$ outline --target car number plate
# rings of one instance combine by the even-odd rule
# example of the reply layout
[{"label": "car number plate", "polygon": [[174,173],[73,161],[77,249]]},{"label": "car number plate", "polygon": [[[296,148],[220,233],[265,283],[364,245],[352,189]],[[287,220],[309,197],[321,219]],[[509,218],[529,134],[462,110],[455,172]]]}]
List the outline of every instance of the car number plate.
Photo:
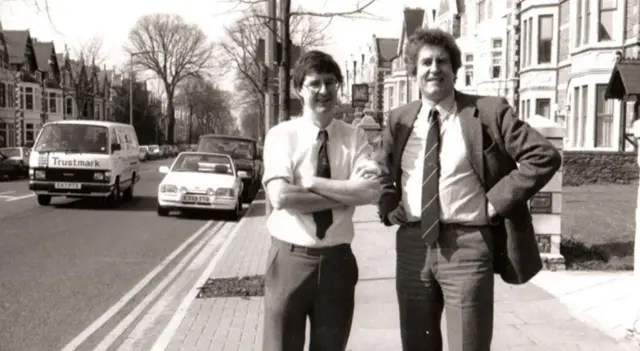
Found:
[{"label": "car number plate", "polygon": [[55,183],[55,188],[58,189],[81,189],[81,184],[79,183]]},{"label": "car number plate", "polygon": [[189,195],[185,195],[183,198],[183,202],[202,203],[210,203],[209,197],[207,196],[201,196]]}]

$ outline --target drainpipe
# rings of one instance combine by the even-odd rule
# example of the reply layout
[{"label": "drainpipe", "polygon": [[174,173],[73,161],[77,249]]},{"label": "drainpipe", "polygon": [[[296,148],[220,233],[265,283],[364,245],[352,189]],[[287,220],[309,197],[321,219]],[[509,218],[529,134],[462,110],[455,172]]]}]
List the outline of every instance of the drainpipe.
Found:
[{"label": "drainpipe", "polygon": [[512,40],[514,41],[513,46],[514,54],[512,55],[513,59],[513,85],[514,91],[512,103],[512,106],[516,115],[519,116],[520,105],[519,96],[519,91],[520,83],[519,79],[520,67],[521,43],[522,41],[520,24],[521,4],[522,0],[516,0],[512,12]]}]

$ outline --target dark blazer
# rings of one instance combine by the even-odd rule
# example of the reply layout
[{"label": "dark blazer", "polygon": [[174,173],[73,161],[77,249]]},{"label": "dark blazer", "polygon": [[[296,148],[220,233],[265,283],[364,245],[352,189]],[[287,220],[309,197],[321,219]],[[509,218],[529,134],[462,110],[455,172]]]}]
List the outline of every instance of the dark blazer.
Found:
[{"label": "dark blazer", "polygon": [[[455,99],[471,165],[484,186],[488,200],[499,213],[493,229],[495,246],[494,255],[494,270],[506,282],[512,284],[525,284],[543,268],[527,201],[549,182],[561,165],[561,155],[547,139],[516,116],[505,98],[470,95],[455,91]],[[415,101],[391,111],[383,131],[382,146],[376,157],[383,171],[383,190],[378,206],[380,218],[385,225],[390,226],[387,215],[399,206],[401,199],[401,157],[421,105],[421,101]]]}]

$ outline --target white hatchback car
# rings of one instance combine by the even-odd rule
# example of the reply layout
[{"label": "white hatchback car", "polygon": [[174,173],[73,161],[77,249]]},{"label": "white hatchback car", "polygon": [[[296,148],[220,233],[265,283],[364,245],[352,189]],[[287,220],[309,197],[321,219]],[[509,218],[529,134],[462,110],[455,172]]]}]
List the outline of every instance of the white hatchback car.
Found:
[{"label": "white hatchback car", "polygon": [[234,220],[238,219],[242,212],[242,203],[241,199],[242,189],[242,171],[238,172],[231,158],[224,154],[200,152],[181,152],[170,167],[161,166],[158,172],[166,174],[158,188],[157,214],[161,216],[167,216],[171,210],[194,209],[228,212]]}]

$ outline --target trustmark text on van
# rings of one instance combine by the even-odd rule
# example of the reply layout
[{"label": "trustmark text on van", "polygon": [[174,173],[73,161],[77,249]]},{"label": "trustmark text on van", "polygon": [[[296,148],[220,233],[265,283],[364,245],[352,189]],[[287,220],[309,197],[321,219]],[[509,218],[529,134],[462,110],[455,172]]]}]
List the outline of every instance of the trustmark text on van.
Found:
[{"label": "trustmark text on van", "polygon": [[51,163],[53,167],[70,167],[93,168],[101,168],[100,160],[90,160],[68,159],[61,159],[60,157],[52,156],[51,159]]}]

